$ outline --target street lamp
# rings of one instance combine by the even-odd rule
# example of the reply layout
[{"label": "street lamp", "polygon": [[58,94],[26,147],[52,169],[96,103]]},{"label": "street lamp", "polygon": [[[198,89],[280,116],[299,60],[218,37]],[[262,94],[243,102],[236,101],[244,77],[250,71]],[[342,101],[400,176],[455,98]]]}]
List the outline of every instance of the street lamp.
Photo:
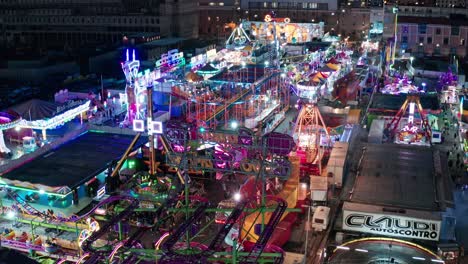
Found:
[{"label": "street lamp", "polygon": [[238,192],[234,194],[233,199],[237,202],[239,202],[241,199],[242,198],[240,193]]},{"label": "street lamp", "polygon": [[307,208],[308,211],[307,216],[307,221],[305,227],[306,232],[306,236],[304,248],[304,253],[303,264],[307,263],[306,262],[308,247],[309,234],[311,227],[310,219],[311,211],[311,207],[313,206],[307,205],[302,205],[303,208]]},{"label": "street lamp", "polygon": [[232,121],[231,124],[231,128],[233,129],[237,129],[238,128],[238,124],[237,121]]}]

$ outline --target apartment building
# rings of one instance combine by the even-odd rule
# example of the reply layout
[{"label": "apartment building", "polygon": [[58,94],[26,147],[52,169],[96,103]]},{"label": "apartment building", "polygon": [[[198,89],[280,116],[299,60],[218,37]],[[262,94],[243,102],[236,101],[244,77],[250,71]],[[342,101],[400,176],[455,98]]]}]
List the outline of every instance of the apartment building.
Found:
[{"label": "apartment building", "polygon": [[77,47],[99,43],[107,44],[120,42],[126,35],[141,34],[150,40],[169,36],[191,38],[198,36],[198,2],[191,0],[101,0],[97,1],[91,0],[0,0],[0,43],[18,47],[32,43],[37,47],[50,48]]},{"label": "apartment building", "polygon": [[228,24],[234,23],[239,24],[241,15],[240,0],[199,0],[199,22],[200,24],[199,33],[201,36],[210,37],[218,39],[225,39],[232,33],[232,29]]},{"label": "apartment building", "polygon": [[415,17],[407,17],[403,16],[398,18],[398,44],[401,52],[403,50],[412,52],[421,55],[440,55],[444,56],[455,55],[463,58],[467,56],[468,20],[464,19],[447,18]]}]

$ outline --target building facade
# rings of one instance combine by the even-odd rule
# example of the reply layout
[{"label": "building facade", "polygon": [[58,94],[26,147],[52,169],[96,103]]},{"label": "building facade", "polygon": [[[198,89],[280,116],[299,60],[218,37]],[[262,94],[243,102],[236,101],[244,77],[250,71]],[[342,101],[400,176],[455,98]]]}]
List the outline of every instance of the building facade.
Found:
[{"label": "building facade", "polygon": [[37,46],[47,48],[77,47],[88,44],[103,43],[114,43],[119,42],[127,35],[141,33],[152,38],[169,36],[191,38],[198,36],[198,5],[196,1],[186,0],[104,0],[97,1],[89,0],[0,0],[0,42],[8,46],[20,46],[32,43]]},{"label": "building facade", "polygon": [[218,39],[225,39],[232,33],[232,29],[229,25],[231,22],[236,24],[240,22],[241,13],[240,4],[240,0],[199,0],[199,24],[200,22],[199,35],[207,37],[212,37]]},{"label": "building facade", "polygon": [[421,55],[429,55],[444,56],[455,55],[465,59],[467,54],[468,24],[468,20],[458,20],[446,18],[433,18],[411,17],[399,17],[398,26],[398,42],[400,50],[404,50],[410,52]]},{"label": "building facade", "polygon": [[260,0],[200,0],[200,36],[215,36],[219,39],[226,39],[232,31],[232,25],[237,24],[243,19],[253,21],[263,21],[265,15],[270,14],[274,12],[277,17],[289,17],[293,23],[313,23],[324,22],[325,26],[325,31],[344,37],[349,36],[354,39],[358,39],[362,38],[368,34],[370,27],[370,13],[369,8],[361,8],[339,7],[338,0],[331,1],[327,0],[305,0],[300,2],[289,0],[266,1]]}]

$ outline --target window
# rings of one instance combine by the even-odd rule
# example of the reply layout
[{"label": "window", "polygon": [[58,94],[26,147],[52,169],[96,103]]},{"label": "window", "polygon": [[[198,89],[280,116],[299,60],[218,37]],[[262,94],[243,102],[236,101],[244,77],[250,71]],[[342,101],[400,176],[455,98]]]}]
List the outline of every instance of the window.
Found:
[{"label": "window", "polygon": [[405,33],[403,34],[408,33],[408,26],[407,25],[403,25],[402,28],[402,32]]},{"label": "window", "polygon": [[278,7],[278,3],[277,2],[273,2],[272,4],[272,8],[277,8]]},{"label": "window", "polygon": [[451,35],[454,36],[458,36],[459,34],[459,26],[452,26],[451,29]]},{"label": "window", "polygon": [[267,8],[268,7],[268,3],[266,2],[264,2],[263,5],[264,8]]},{"label": "window", "polygon": [[460,41],[460,45],[463,46],[465,46],[465,39],[461,39]]},{"label": "window", "polygon": [[418,24],[418,30],[419,34],[426,34],[427,26],[426,24]]},{"label": "window", "polygon": [[318,6],[317,3],[309,3],[309,8],[312,9],[317,9]]},{"label": "window", "polygon": [[420,43],[424,42],[424,37],[419,37],[419,41]]},{"label": "window", "polygon": [[427,37],[427,42],[428,44],[432,44],[432,37]]},{"label": "window", "polygon": [[302,3],[302,5],[303,9],[307,9],[308,5],[308,3]]},{"label": "window", "polygon": [[441,29],[440,28],[436,28],[436,35],[440,35],[441,33]]},{"label": "window", "polygon": [[320,219],[316,218],[315,221],[315,223],[322,224],[324,223],[324,219]]},{"label": "window", "polygon": [[444,45],[448,45],[449,41],[449,38],[444,38],[443,43]]},{"label": "window", "polygon": [[404,43],[408,43],[408,36],[402,36],[402,42]]}]

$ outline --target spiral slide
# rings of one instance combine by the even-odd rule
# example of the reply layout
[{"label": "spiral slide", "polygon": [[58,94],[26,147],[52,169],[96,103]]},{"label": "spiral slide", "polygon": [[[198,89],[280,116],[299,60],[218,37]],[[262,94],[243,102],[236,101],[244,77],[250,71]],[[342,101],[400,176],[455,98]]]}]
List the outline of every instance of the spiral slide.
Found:
[{"label": "spiral slide", "polygon": [[269,197],[270,199],[276,201],[278,204],[271,216],[267,224],[257,240],[257,241],[250,252],[251,253],[240,262],[243,263],[256,263],[259,257],[265,248],[269,239],[272,235],[274,230],[278,224],[281,218],[287,207],[287,202],[279,198],[275,197]]}]

